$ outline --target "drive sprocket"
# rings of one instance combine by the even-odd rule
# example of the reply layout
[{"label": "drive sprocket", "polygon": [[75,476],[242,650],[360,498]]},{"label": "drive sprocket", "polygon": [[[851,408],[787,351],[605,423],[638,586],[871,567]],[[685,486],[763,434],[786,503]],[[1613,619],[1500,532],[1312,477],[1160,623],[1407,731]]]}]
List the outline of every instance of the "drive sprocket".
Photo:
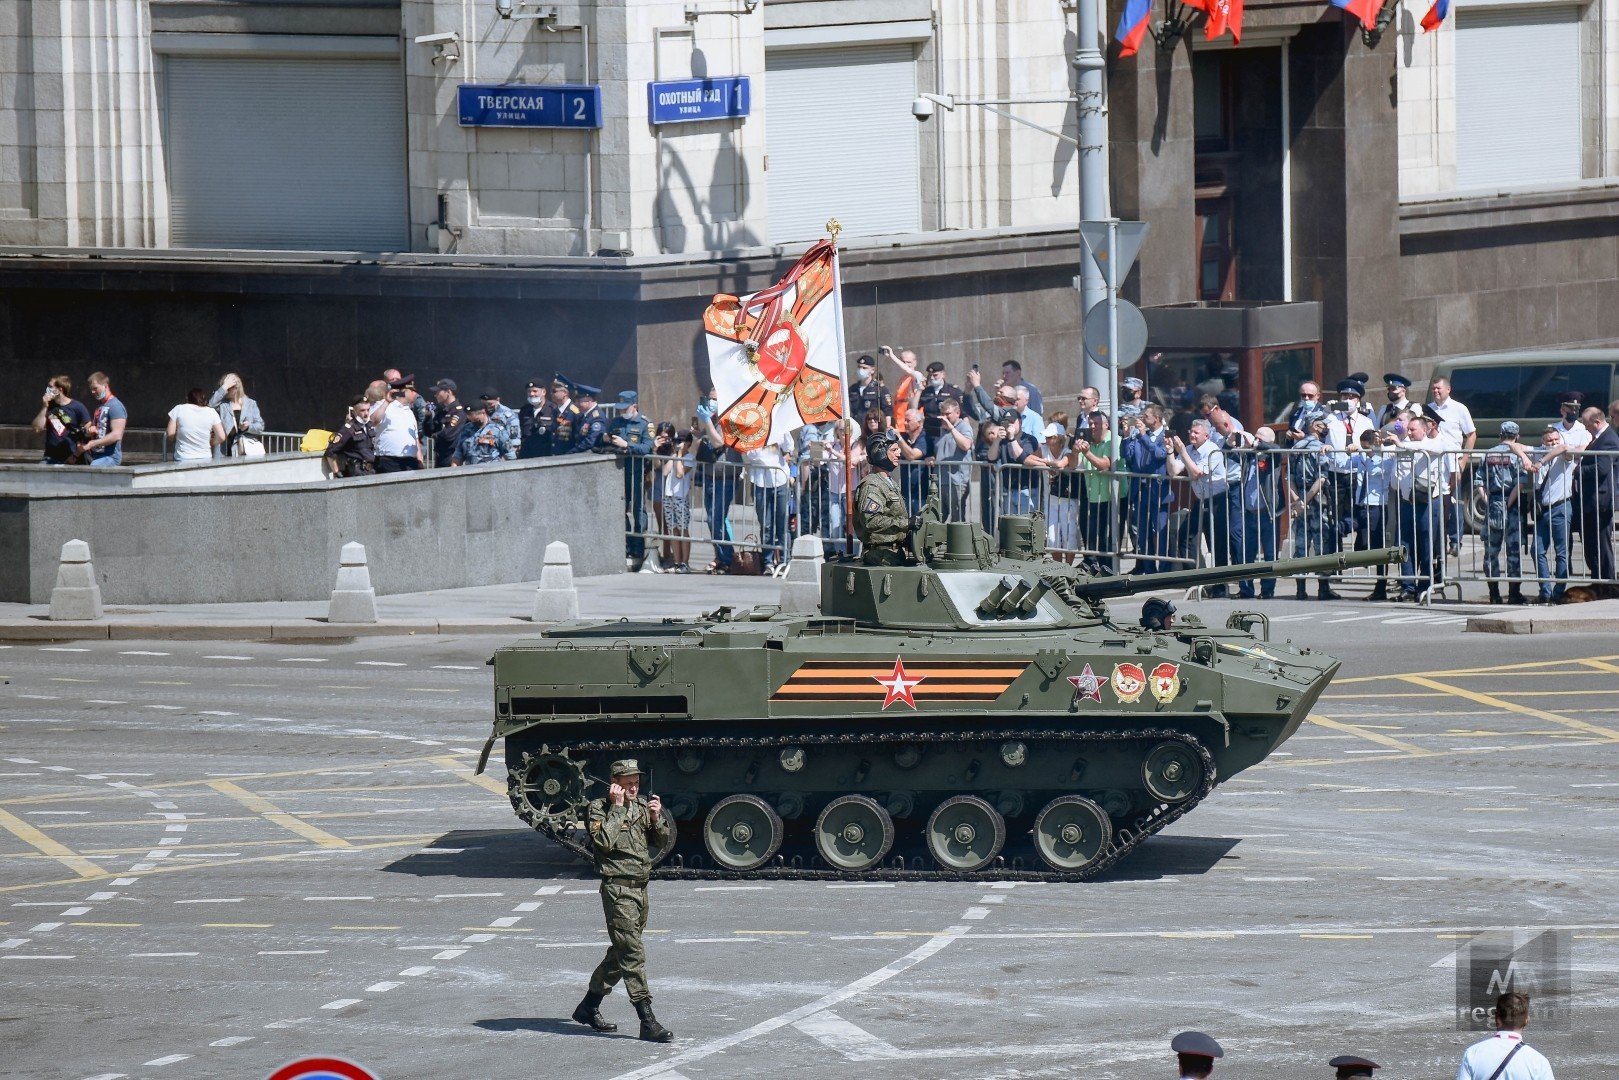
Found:
[{"label": "drive sprocket", "polygon": [[508,794],[516,814],[537,831],[551,835],[566,833],[581,821],[587,804],[586,791],[588,781],[583,764],[543,744],[539,751],[524,753],[519,764],[508,770]]}]

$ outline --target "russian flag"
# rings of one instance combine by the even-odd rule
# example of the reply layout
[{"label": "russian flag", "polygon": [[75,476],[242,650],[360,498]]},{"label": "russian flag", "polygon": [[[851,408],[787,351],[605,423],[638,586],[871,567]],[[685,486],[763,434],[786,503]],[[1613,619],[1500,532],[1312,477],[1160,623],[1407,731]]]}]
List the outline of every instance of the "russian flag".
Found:
[{"label": "russian flag", "polygon": [[[1374,25],[1378,14],[1385,0],[1330,0],[1331,4],[1355,16],[1363,28],[1371,29]],[[1448,3],[1448,0],[1437,0],[1442,3]]]},{"label": "russian flag", "polygon": [[1240,43],[1244,6],[1243,0],[1213,0],[1207,9],[1206,40],[1214,40],[1229,29],[1235,43]]},{"label": "russian flag", "polygon": [[1148,31],[1151,14],[1151,0],[1127,0],[1114,36],[1121,44],[1119,55],[1120,59],[1136,55]]},{"label": "russian flag", "polygon": [[1425,32],[1430,32],[1438,28],[1448,14],[1449,0],[1436,0],[1421,20],[1421,26]]}]

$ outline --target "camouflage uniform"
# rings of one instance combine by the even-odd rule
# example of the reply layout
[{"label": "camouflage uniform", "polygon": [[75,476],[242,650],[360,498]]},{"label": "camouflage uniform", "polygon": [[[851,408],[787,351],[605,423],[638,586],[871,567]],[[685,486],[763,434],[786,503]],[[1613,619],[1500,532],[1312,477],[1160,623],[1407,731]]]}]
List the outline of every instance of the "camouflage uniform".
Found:
[{"label": "camouflage uniform", "polygon": [[910,514],[899,487],[890,473],[874,470],[861,480],[854,494],[854,526],[863,546],[863,562],[876,565],[892,565],[904,560],[901,547],[910,534]]},{"label": "camouflage uniform", "polygon": [[652,854],[669,841],[667,820],[651,820],[646,799],[638,797],[622,806],[614,806],[605,798],[590,803],[587,823],[597,871],[602,878],[601,897],[611,945],[590,979],[590,993],[605,996],[621,978],[632,1003],[651,1000],[645,972],[645,952],[641,937],[649,914],[647,882],[653,864]]}]

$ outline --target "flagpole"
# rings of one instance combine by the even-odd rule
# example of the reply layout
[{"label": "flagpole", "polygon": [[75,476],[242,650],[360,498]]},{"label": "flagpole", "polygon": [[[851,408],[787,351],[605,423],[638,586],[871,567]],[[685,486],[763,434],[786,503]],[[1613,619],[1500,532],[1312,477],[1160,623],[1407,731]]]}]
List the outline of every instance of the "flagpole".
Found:
[{"label": "flagpole", "polygon": [[842,404],[840,426],[842,433],[845,479],[844,552],[851,557],[854,553],[854,540],[852,513],[854,481],[850,432],[850,405],[846,343],[842,308],[841,275],[837,241],[842,229],[841,223],[834,217],[826,225],[832,244],[833,298]]}]

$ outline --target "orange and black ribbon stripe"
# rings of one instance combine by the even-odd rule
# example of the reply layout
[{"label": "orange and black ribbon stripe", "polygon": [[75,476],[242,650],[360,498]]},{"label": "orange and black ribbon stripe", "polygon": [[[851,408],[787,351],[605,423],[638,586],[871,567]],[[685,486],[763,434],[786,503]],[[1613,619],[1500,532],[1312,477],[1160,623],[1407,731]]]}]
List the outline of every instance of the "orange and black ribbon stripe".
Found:
[{"label": "orange and black ribbon stripe", "polygon": [[[910,691],[916,701],[992,701],[999,697],[1028,666],[1026,661],[925,661],[906,665],[904,671],[909,678],[923,677]],[[805,661],[772,696],[771,701],[883,701],[888,692],[877,680],[891,677],[894,669],[893,661],[868,662],[839,660]]]}]

